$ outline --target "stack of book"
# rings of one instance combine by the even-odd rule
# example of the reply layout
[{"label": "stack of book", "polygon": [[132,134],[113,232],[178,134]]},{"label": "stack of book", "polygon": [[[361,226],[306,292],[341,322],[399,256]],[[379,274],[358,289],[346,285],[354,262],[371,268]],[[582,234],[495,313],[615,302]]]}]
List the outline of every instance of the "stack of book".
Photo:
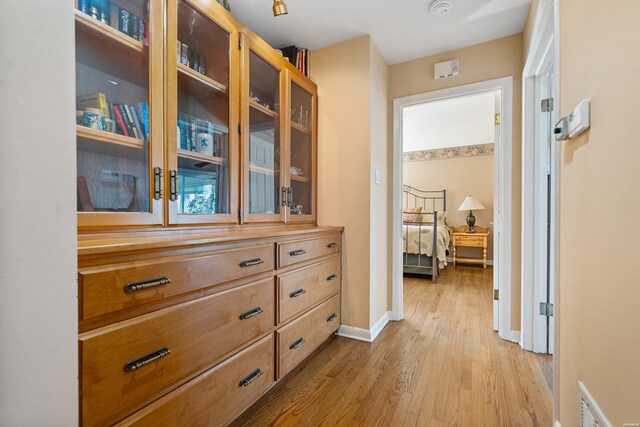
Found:
[{"label": "stack of book", "polygon": [[197,52],[186,44],[178,40],[177,43],[177,61],[182,64],[189,67],[194,70],[202,74],[206,74],[206,58],[202,55]]},{"label": "stack of book", "polygon": [[93,94],[82,95],[77,97],[77,110],[83,111],[89,108],[101,111],[105,118],[113,121],[115,125],[113,129],[106,128],[105,131],[110,131],[130,137],[147,141],[149,140],[149,117],[148,104],[145,102],[141,102],[136,105],[128,105],[121,103],[112,103],[108,102],[104,93],[91,93]]},{"label": "stack of book", "polygon": [[106,24],[148,46],[149,38],[149,27],[147,21],[141,17],[110,0],[75,0],[75,7],[80,11],[87,14],[93,18]]},{"label": "stack of book", "polygon": [[201,119],[187,114],[179,113],[178,118],[179,137],[180,149],[191,151],[196,151],[196,138],[198,134],[202,133],[214,136],[214,123],[207,120]]},{"label": "stack of book", "polygon": [[290,46],[279,49],[284,57],[288,59],[298,70],[306,76],[309,76],[309,53],[308,49],[298,48],[294,45]]}]

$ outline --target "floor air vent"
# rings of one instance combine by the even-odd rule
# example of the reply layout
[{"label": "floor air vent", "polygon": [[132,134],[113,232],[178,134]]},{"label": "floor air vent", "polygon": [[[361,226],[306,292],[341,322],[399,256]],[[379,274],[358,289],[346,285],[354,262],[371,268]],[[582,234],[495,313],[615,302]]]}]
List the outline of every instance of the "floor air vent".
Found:
[{"label": "floor air vent", "polygon": [[608,421],[582,382],[578,382],[580,393],[580,427],[613,427]]}]

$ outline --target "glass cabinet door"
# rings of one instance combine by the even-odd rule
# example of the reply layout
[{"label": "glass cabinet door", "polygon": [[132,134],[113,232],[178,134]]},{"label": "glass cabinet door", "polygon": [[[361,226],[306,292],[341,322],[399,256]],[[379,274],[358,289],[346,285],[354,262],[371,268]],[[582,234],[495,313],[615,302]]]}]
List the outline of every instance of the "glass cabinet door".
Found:
[{"label": "glass cabinet door", "polygon": [[289,105],[288,154],[288,179],[289,185],[287,199],[288,210],[286,222],[312,221],[315,219],[315,179],[316,173],[315,102],[315,90],[309,83],[295,77],[290,71],[289,90],[290,96]]},{"label": "glass cabinet door", "polygon": [[274,65],[275,61],[269,61],[270,52],[251,47],[245,55],[245,78],[250,82],[243,96],[245,102],[244,113],[244,147],[245,181],[244,222],[271,221],[279,221],[283,220],[282,198],[281,119],[280,114],[282,81],[283,77],[280,67]]},{"label": "glass cabinet door", "polygon": [[77,182],[78,226],[83,228],[124,225],[162,225],[163,212],[159,179],[162,163],[163,126],[162,97],[163,76],[162,71],[162,2],[154,0],[78,1],[75,13],[76,48],[76,106]]},{"label": "glass cabinet door", "polygon": [[237,222],[237,204],[235,171],[237,171],[237,130],[233,132],[233,124],[237,122],[232,94],[237,86],[234,67],[237,62],[237,48],[233,52],[231,46],[237,43],[237,35],[230,24],[213,20],[213,8],[219,6],[200,1],[174,0],[167,3],[170,11],[168,26],[168,82],[169,164],[168,183],[170,224]]}]

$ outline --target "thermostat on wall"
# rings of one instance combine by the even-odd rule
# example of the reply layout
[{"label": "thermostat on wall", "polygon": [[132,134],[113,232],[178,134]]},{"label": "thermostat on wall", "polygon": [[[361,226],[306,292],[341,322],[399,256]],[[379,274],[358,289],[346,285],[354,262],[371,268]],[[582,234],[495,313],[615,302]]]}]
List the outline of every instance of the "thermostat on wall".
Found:
[{"label": "thermostat on wall", "polygon": [[574,138],[580,135],[590,127],[590,104],[589,100],[583,100],[578,105],[569,115],[567,118],[567,133],[569,138]]},{"label": "thermostat on wall", "polygon": [[458,76],[459,72],[459,59],[455,59],[450,61],[434,64],[434,78],[437,79],[448,78]]}]

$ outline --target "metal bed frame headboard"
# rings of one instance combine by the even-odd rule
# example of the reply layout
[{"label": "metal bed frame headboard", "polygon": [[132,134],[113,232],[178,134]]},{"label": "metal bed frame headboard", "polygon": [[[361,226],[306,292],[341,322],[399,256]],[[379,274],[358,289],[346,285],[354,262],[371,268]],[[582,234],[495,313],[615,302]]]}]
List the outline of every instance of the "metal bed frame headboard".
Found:
[{"label": "metal bed frame headboard", "polygon": [[446,212],[446,190],[426,191],[417,189],[408,185],[403,185],[403,209],[407,209],[419,207],[422,207],[423,213],[427,213],[439,211],[443,211]]}]

